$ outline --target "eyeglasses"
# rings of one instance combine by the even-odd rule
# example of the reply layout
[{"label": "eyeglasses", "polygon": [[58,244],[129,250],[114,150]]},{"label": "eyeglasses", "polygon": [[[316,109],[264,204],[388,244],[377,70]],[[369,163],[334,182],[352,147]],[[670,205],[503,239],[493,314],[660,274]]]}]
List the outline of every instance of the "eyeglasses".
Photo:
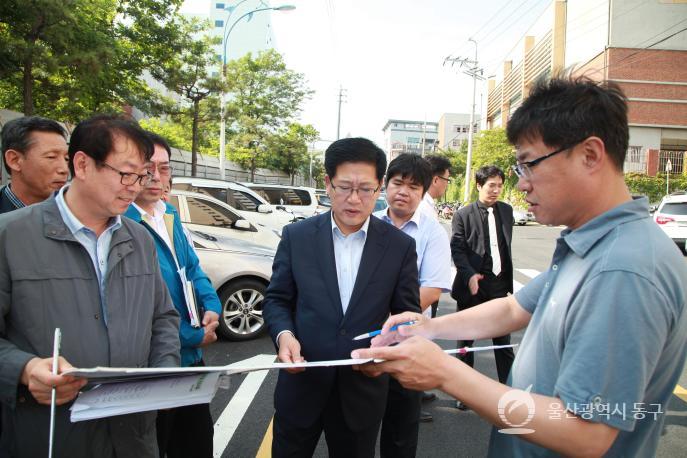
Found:
[{"label": "eyeglasses", "polygon": [[436,178],[438,178],[447,182],[447,183],[451,183],[451,178],[447,178],[442,176],[436,176]]},{"label": "eyeglasses", "polygon": [[114,171],[120,175],[120,182],[122,185],[129,186],[133,185],[137,182],[143,187],[147,185],[152,178],[152,174],[148,173],[142,175],[135,173],[131,173],[123,172],[115,168],[104,162],[100,162],[100,164]]},{"label": "eyeglasses", "polygon": [[511,168],[516,175],[520,178],[530,178],[532,174],[531,169],[538,164],[547,159],[555,155],[574,147],[579,142],[570,146],[566,146],[545,155],[531,161],[524,162],[513,165]]},{"label": "eyeglasses", "polygon": [[168,164],[162,164],[158,165],[155,163],[151,163],[150,170],[150,174],[153,175],[156,169],[158,171],[160,175],[165,176],[170,175],[171,173],[171,166]]},{"label": "eyeglasses", "polygon": [[343,198],[347,198],[352,195],[353,191],[356,191],[360,199],[367,199],[372,197],[379,189],[379,187],[375,188],[363,187],[356,188],[349,186],[344,185],[336,186],[331,181],[331,186],[334,191],[338,195]]}]

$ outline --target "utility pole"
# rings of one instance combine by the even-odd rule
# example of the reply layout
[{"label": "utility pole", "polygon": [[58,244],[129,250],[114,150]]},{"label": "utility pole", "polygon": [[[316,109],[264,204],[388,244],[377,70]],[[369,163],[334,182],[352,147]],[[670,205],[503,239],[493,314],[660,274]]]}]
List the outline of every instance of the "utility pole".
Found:
[{"label": "utility pole", "polygon": [[476,88],[477,80],[484,81],[483,69],[479,67],[477,52],[477,43],[473,38],[468,39],[475,44],[475,52],[474,61],[468,58],[454,57],[448,56],[444,61],[444,65],[450,61],[452,66],[456,64],[462,69],[463,73],[473,78],[472,105],[468,135],[468,150],[466,164],[466,174],[465,179],[464,202],[468,202],[470,196],[471,176],[471,166],[473,143],[474,121],[475,110]]},{"label": "utility pole", "polygon": [[337,125],[337,129],[336,140],[340,139],[340,135],[341,115],[341,107],[345,93],[346,89],[344,89],[340,86],[338,97],[338,108]]}]

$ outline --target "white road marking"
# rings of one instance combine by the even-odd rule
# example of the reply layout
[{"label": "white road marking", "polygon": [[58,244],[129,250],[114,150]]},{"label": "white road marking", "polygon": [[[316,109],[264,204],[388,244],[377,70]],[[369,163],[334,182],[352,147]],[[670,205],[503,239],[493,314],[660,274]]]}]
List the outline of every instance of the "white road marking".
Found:
[{"label": "white road marking", "polygon": [[540,274],[540,272],[536,270],[532,269],[515,269],[524,275],[528,277],[533,279],[534,278]]},{"label": "white road marking", "polygon": [[515,280],[513,280],[513,289],[514,293],[518,292],[524,285],[521,283]]},{"label": "white road marking", "polygon": [[[221,457],[239,425],[268,373],[268,370],[252,372],[248,374],[214,425],[213,457]],[[273,362],[277,355],[260,354],[240,362],[246,363],[265,364]]]},{"label": "white road marking", "polygon": [[[536,277],[540,272],[532,269],[515,269],[517,270],[530,278]],[[515,280],[513,280],[514,293],[521,289],[525,285]],[[453,266],[451,267],[452,277],[455,277],[456,273],[456,268]]]}]

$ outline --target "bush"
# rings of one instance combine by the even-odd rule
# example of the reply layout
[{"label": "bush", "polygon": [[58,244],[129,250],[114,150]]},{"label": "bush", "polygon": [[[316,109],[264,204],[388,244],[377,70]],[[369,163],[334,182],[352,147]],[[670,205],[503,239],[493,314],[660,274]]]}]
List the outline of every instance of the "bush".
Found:
[{"label": "bush", "polygon": [[[648,176],[643,174],[635,173],[627,173],[625,176],[625,181],[629,189],[632,194],[639,194],[646,195],[649,199],[650,203],[655,204],[659,202],[666,193],[666,178],[665,174],[659,174],[655,177]],[[669,182],[669,192],[687,189],[687,177],[683,175],[671,174]]]}]

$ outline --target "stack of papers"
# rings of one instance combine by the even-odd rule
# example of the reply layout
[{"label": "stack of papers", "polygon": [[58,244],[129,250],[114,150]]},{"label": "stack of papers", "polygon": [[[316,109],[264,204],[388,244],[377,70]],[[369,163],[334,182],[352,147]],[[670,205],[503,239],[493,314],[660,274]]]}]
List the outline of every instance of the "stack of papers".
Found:
[{"label": "stack of papers", "polygon": [[210,403],[216,392],[219,382],[220,372],[209,373],[152,379],[97,385],[91,390],[80,393],[77,399],[71,408],[71,421],[75,422],[138,412],[176,407],[197,404]]}]

